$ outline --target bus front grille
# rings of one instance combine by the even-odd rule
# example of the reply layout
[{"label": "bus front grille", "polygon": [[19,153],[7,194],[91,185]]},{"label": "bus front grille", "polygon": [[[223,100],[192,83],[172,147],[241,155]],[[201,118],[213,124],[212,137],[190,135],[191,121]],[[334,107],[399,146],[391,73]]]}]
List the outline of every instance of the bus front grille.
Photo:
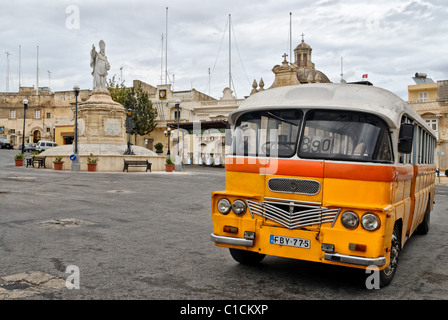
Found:
[{"label": "bus front grille", "polygon": [[273,221],[289,229],[293,229],[331,222],[333,226],[341,210],[342,209],[330,209],[325,207],[321,207],[319,203],[298,201],[285,199],[269,198],[265,198],[265,201],[258,202],[246,200],[251,216],[258,215],[262,217]]},{"label": "bus front grille", "polygon": [[321,186],[319,182],[314,180],[299,179],[285,178],[271,178],[268,182],[268,186],[271,191],[285,193],[303,194],[310,195],[315,195],[320,192]]}]

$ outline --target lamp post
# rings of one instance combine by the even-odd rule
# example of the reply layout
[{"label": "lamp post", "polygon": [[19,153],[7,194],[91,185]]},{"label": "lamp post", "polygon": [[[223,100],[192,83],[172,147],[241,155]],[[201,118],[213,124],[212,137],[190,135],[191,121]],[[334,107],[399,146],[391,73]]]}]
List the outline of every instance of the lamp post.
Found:
[{"label": "lamp post", "polygon": [[123,154],[127,155],[131,155],[134,154],[131,149],[131,144],[130,139],[131,133],[134,127],[134,122],[132,119],[132,114],[133,110],[129,108],[127,111],[127,117],[125,123],[126,131],[128,134],[128,138],[127,149],[125,153]]},{"label": "lamp post", "polygon": [[175,170],[179,172],[180,171],[182,171],[182,161],[180,158],[180,142],[179,138],[180,126],[180,100],[177,100],[175,105],[177,108],[177,144],[178,148],[177,149],[177,155],[175,163]]},{"label": "lamp post", "polygon": [[22,148],[21,152],[24,153],[25,149],[25,126],[26,114],[26,110],[28,107],[28,100],[26,99],[23,100],[24,108],[24,117],[23,124],[22,141]]},{"label": "lamp post", "polygon": [[170,156],[170,144],[171,128],[169,127],[168,126],[167,130],[164,131],[165,136],[168,137],[168,147],[167,156],[165,157],[169,158]]},{"label": "lamp post", "polygon": [[78,97],[80,89],[78,85],[75,85],[73,88],[75,96],[75,122],[74,143],[74,153],[75,157],[72,161],[71,171],[80,171],[80,165],[78,147],[78,124],[77,120],[78,116]]}]

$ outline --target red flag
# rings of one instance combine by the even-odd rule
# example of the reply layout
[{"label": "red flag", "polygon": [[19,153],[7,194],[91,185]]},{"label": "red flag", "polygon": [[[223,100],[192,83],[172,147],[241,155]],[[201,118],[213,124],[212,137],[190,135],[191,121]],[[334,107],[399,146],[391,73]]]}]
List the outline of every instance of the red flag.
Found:
[{"label": "red flag", "polygon": [[368,74],[363,74],[362,77],[363,79],[367,79],[368,78]]}]

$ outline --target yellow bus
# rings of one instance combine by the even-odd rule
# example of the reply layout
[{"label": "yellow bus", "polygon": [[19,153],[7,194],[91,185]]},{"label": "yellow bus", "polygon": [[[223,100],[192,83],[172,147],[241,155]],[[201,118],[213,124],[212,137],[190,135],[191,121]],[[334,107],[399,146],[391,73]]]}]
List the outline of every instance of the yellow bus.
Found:
[{"label": "yellow bus", "polygon": [[374,266],[380,270],[381,286],[389,285],[396,271],[399,253],[405,243],[416,230],[422,233],[428,233],[430,214],[434,204],[435,183],[435,135],[417,113],[395,94],[377,87],[357,84],[307,84],[270,89],[256,94],[245,100],[238,109],[229,115],[226,163],[226,189],[212,193],[211,207],[213,224],[212,240],[216,246],[229,248],[231,256],[237,261],[244,264],[258,263],[268,255],[360,268]]}]

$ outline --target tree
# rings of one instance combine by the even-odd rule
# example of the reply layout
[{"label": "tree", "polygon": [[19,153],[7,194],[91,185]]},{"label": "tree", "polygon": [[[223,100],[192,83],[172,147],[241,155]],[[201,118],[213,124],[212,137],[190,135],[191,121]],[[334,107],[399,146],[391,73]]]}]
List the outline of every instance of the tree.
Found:
[{"label": "tree", "polygon": [[154,147],[156,151],[155,152],[159,154],[159,153],[163,153],[163,144],[159,142],[160,143],[155,144]]},{"label": "tree", "polygon": [[134,128],[131,134],[143,136],[148,134],[156,128],[155,118],[157,117],[157,110],[153,108],[151,100],[149,98],[148,93],[144,91],[140,85],[136,88],[132,87],[128,88],[124,85],[124,81],[117,83],[114,76],[108,81],[108,89],[111,95],[111,99],[121,104],[127,109],[133,109],[132,118],[134,122]]},{"label": "tree", "polygon": [[133,133],[143,136],[150,133],[156,128],[156,124],[155,119],[158,115],[157,110],[153,108],[152,103],[148,96],[148,93],[144,91],[140,84],[136,89],[132,86],[132,95],[136,98],[136,102],[134,110],[132,116],[135,125]]}]

